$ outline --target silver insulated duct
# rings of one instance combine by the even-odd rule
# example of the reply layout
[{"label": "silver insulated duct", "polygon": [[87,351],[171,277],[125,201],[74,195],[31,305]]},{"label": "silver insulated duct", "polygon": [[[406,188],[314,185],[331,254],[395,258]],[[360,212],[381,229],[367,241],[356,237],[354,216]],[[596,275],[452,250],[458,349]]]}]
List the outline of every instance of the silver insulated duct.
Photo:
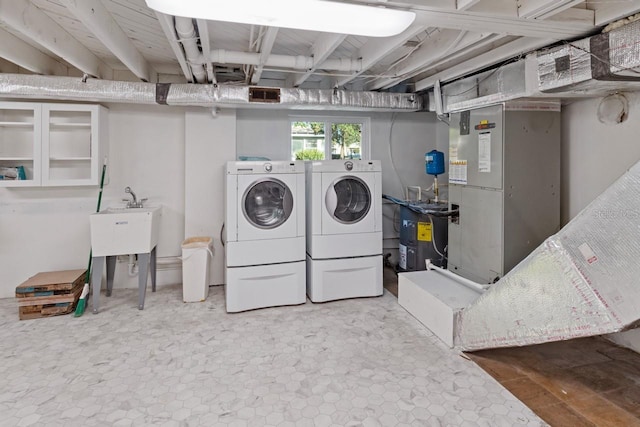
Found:
[{"label": "silver insulated duct", "polygon": [[179,84],[130,82],[45,76],[12,74],[0,74],[0,98],[19,99],[49,99],[75,101],[147,104],[160,104],[177,106],[226,107],[236,108],[243,107],[257,107],[365,111],[400,111],[411,112],[423,110],[423,101],[421,97],[411,94],[313,89],[264,88],[247,86],[198,84]]},{"label": "silver insulated duct", "polygon": [[640,162],[606,190],[555,235],[549,238],[518,265],[462,312],[456,324],[455,345],[465,350],[476,350],[495,347],[521,346],[618,332],[640,326],[640,263],[636,262],[640,254],[640,228],[637,223],[640,213]]},{"label": "silver insulated duct", "polygon": [[634,69],[640,67],[640,21],[635,21],[611,31],[538,52],[538,70],[539,90],[543,92],[580,91],[586,92],[628,89],[640,89],[640,73]]}]

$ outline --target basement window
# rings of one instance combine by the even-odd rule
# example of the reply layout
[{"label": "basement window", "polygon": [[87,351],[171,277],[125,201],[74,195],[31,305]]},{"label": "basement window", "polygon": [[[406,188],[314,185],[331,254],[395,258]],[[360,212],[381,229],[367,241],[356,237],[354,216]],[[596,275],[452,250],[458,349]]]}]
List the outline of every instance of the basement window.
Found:
[{"label": "basement window", "polygon": [[369,159],[369,141],[368,134],[369,118],[346,118],[296,117],[291,119],[291,160],[356,159]]}]

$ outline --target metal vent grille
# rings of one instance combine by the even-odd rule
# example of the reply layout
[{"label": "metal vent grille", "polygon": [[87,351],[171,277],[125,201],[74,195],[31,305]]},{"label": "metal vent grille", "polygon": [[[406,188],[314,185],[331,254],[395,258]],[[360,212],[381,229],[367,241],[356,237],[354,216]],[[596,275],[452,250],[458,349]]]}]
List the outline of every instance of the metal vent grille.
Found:
[{"label": "metal vent grille", "polygon": [[270,88],[250,87],[249,90],[249,102],[272,103],[280,103],[280,88]]}]

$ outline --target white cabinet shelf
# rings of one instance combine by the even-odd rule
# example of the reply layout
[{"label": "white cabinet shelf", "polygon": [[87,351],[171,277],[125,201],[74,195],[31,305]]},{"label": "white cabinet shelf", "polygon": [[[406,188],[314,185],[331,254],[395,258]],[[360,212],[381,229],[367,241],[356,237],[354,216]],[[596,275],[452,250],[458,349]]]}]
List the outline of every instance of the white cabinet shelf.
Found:
[{"label": "white cabinet shelf", "polygon": [[99,105],[15,102],[0,102],[0,172],[20,168],[26,176],[25,180],[0,179],[0,187],[29,186],[69,186],[98,185],[104,156],[107,151],[108,134],[107,109]]},{"label": "white cabinet shelf", "polygon": [[0,122],[0,127],[15,127],[32,128],[34,127],[34,123],[24,122]]}]

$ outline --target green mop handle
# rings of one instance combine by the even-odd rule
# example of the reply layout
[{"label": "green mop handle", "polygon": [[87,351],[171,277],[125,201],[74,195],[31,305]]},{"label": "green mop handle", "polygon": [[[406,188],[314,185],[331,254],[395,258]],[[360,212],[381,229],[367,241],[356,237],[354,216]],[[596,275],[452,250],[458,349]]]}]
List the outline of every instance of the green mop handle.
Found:
[{"label": "green mop handle", "polygon": [[[102,169],[101,176],[99,192],[98,200],[97,205],[96,212],[97,214],[100,210],[102,197],[105,177],[107,164],[107,158],[105,157]],[[92,250],[91,248],[89,256],[87,270],[87,276],[85,279],[85,283],[89,283],[90,279],[91,270],[92,264]]]}]

